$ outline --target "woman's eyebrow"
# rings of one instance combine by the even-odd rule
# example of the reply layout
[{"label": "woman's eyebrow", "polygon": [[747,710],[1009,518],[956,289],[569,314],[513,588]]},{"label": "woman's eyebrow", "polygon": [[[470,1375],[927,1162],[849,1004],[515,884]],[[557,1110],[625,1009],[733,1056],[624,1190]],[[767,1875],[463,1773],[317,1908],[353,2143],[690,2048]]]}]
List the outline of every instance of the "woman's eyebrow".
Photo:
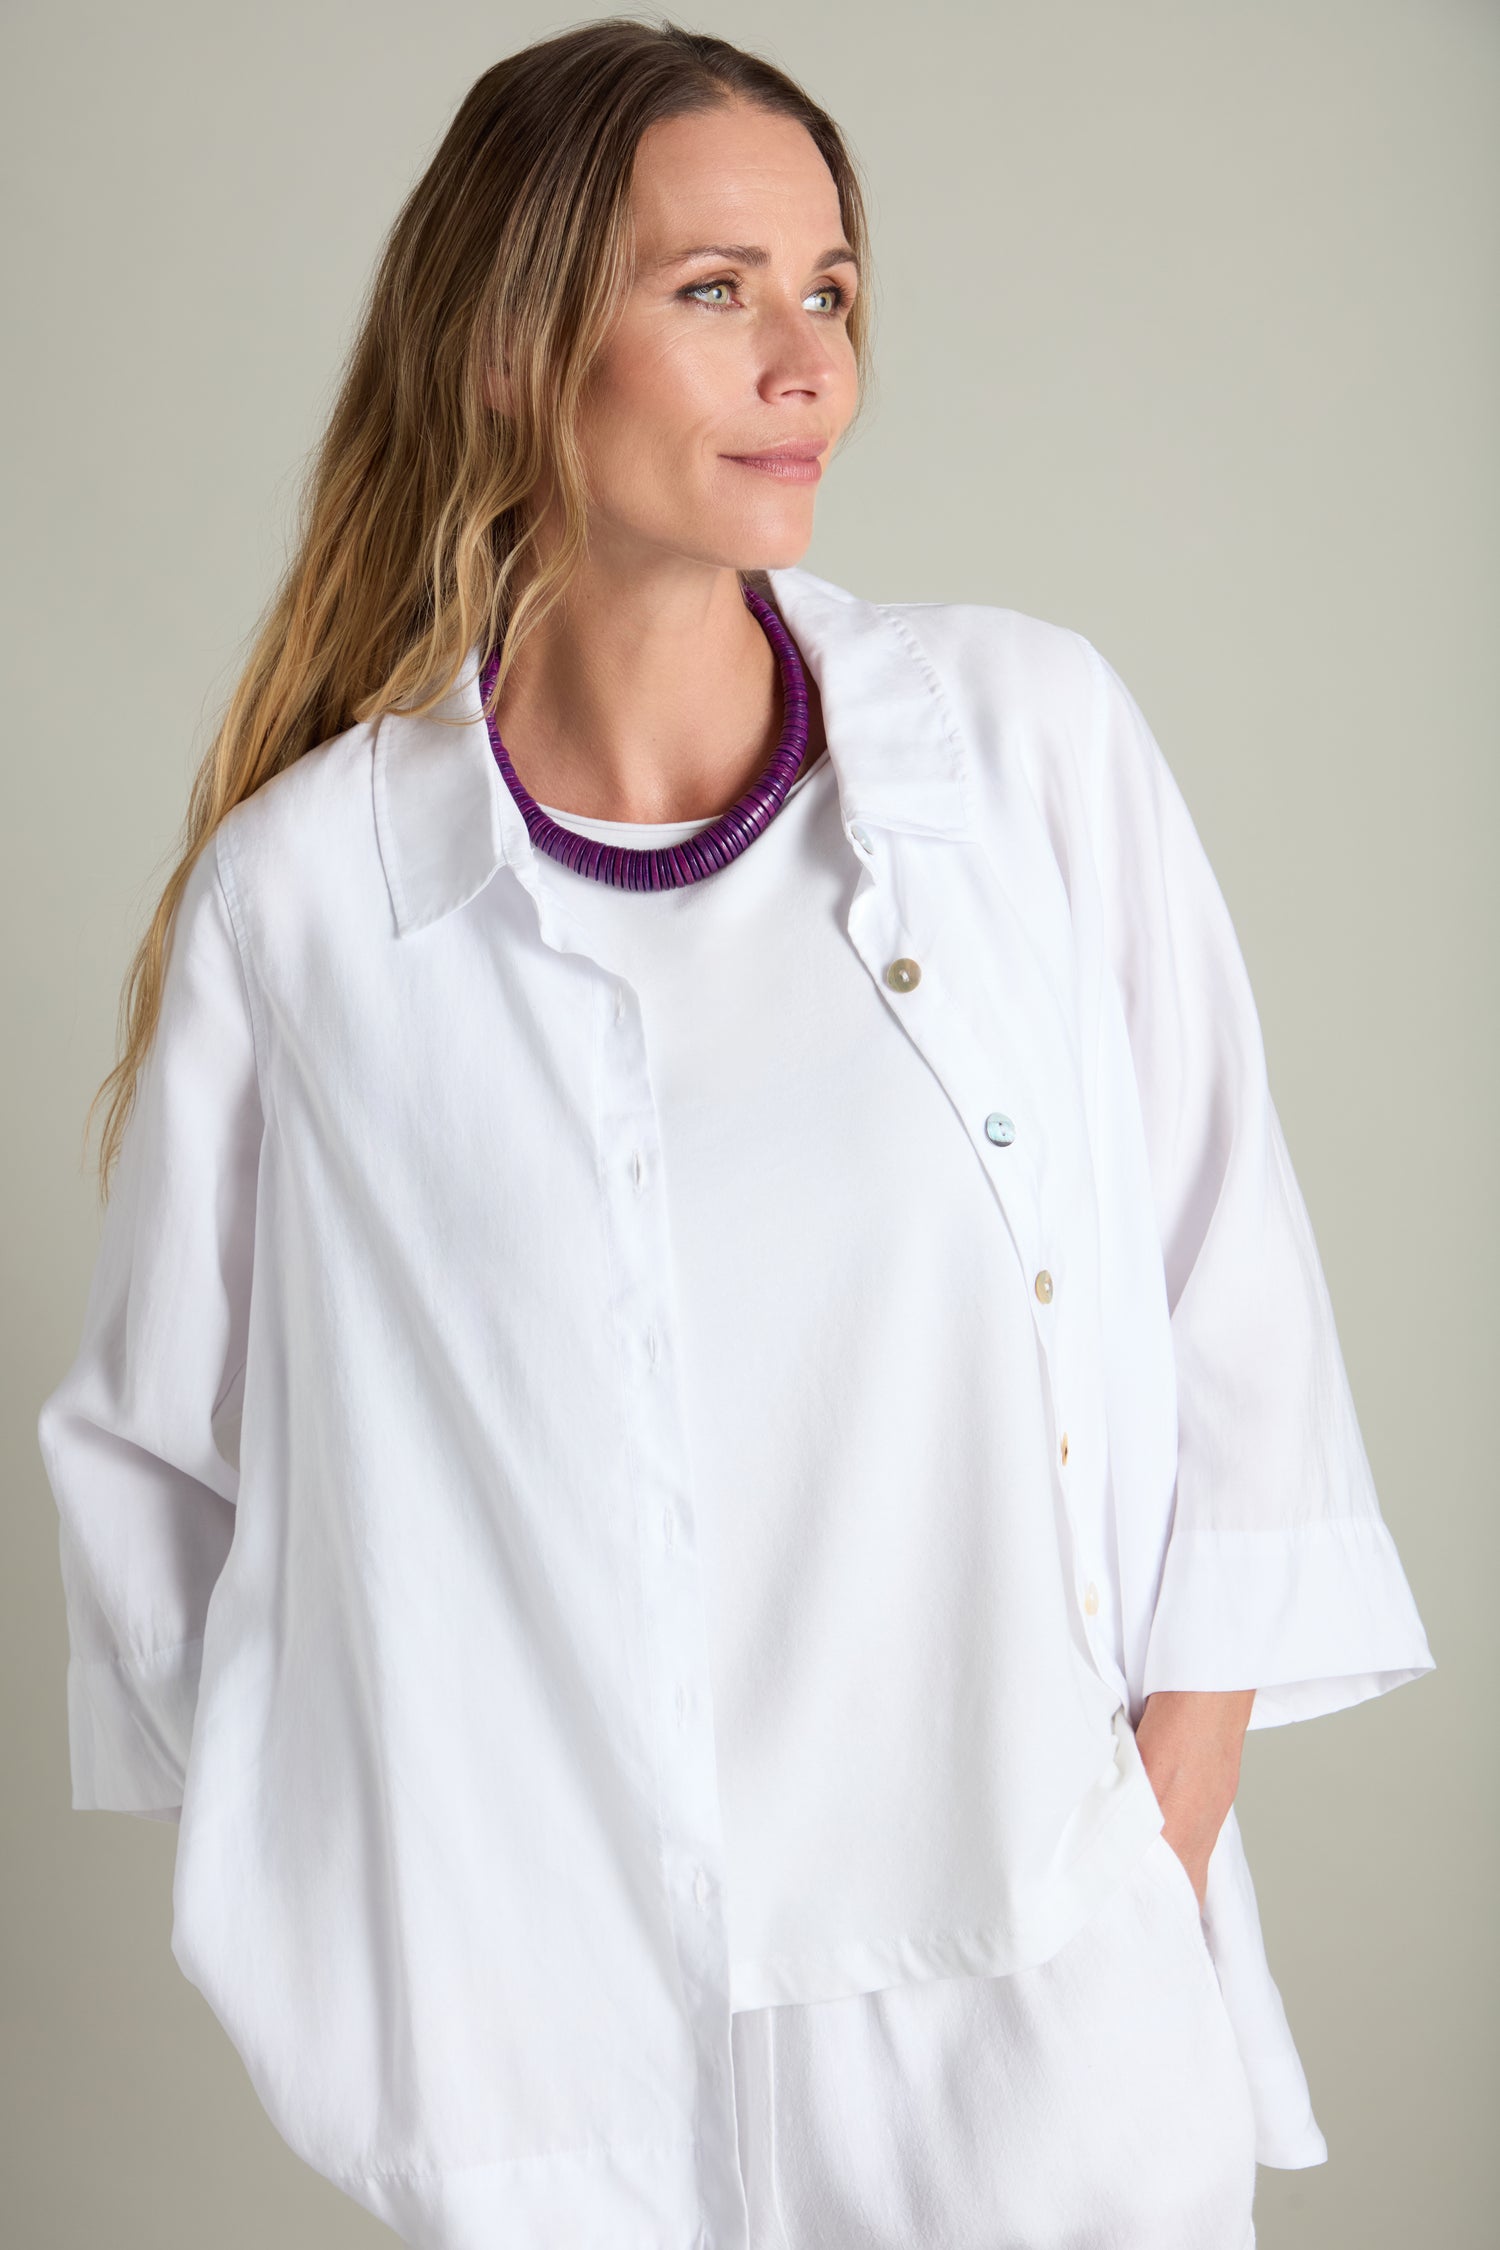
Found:
[{"label": "woman's eyebrow", "polygon": [[[770,262],[770,253],[761,246],[718,244],[696,246],[673,251],[656,261],[656,270],[663,270],[699,257],[717,257],[750,267],[764,266]],[[820,265],[849,264],[859,271],[859,263],[855,253],[847,244],[838,244],[813,262]]]}]

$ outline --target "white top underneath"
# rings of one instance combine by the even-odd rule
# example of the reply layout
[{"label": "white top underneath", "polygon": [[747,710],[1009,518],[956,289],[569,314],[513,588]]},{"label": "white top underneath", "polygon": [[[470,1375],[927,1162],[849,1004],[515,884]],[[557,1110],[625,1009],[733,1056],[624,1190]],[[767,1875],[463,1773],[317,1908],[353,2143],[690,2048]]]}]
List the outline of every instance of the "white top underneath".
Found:
[{"label": "white top underneath", "polygon": [[[1161,1820],[1123,1705],[1068,1630],[1070,1587],[1049,1465],[1054,1442],[1025,1274],[951,1100],[912,1041],[895,1040],[845,925],[857,868],[843,834],[835,772],[826,750],[799,774],[772,824],[728,867],[675,890],[631,893],[537,856],[591,955],[636,988],[659,1116],[688,1430],[706,1582],[734,2008],[825,1998],[953,1974],[1005,1972],[1050,1957],[1139,1859]],[[543,805],[561,826],[638,848],[681,841],[708,821],[641,824],[584,817]],[[898,1920],[891,1917],[893,1871],[868,1856],[890,1802],[892,1761],[910,1814]]]}]

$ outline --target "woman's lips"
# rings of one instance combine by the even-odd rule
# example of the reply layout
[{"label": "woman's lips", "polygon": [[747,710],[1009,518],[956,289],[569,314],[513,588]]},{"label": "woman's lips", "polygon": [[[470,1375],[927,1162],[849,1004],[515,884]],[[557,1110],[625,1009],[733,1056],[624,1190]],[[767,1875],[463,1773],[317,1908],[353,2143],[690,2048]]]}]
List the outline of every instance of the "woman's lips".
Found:
[{"label": "woman's lips", "polygon": [[780,454],[724,457],[739,465],[790,481],[815,482],[821,478],[822,466],[819,458]]}]

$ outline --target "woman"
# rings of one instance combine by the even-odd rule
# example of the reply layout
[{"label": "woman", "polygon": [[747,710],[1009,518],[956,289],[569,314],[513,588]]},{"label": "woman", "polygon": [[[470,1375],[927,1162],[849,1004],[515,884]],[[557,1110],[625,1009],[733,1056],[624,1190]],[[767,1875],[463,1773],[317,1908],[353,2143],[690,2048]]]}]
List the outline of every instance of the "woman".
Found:
[{"label": "woman", "polygon": [[186,848],[140,954],[102,1159],[111,1192],[79,1357],[40,1410],[68,1598],[73,1804],[179,1819],[172,1940],[291,2147],[412,2243],[447,2250],[530,2244],[1232,2250],[1253,2242],[1253,2169],[1326,2154],[1264,1954],[1233,1808],[1243,1731],[1353,1704],[1433,1667],[1370,1480],[1316,1250],[1269,1093],[1255,1007],[1225,906],[1163,757],[1118,675],[1080,635],[1006,609],[867,601],[801,570],[819,484],[868,382],[869,248],[855,170],[833,122],[778,70],[717,40],[618,19],[532,46],[481,77],[395,226],[312,483],[301,547],[194,791]]}]

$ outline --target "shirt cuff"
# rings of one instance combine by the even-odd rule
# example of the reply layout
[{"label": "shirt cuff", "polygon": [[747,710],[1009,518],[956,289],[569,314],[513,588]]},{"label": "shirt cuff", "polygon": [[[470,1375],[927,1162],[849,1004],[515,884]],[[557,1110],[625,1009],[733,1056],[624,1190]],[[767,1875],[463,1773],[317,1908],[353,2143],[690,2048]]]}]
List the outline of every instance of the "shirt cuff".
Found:
[{"label": "shirt cuff", "polygon": [[1278,1725],[1346,1708],[1400,1686],[1436,1668],[1390,1529],[1381,1519],[1348,1517],[1265,1531],[1176,1528],[1172,1534],[1146,1652],[1142,1691],[1256,1689],[1249,1728]]},{"label": "shirt cuff", "polygon": [[143,1663],[119,1658],[70,1656],[66,1680],[73,1809],[114,1811],[174,1819],[180,1811],[186,1759],[197,1701],[202,1652],[201,1638],[167,1648]]}]

